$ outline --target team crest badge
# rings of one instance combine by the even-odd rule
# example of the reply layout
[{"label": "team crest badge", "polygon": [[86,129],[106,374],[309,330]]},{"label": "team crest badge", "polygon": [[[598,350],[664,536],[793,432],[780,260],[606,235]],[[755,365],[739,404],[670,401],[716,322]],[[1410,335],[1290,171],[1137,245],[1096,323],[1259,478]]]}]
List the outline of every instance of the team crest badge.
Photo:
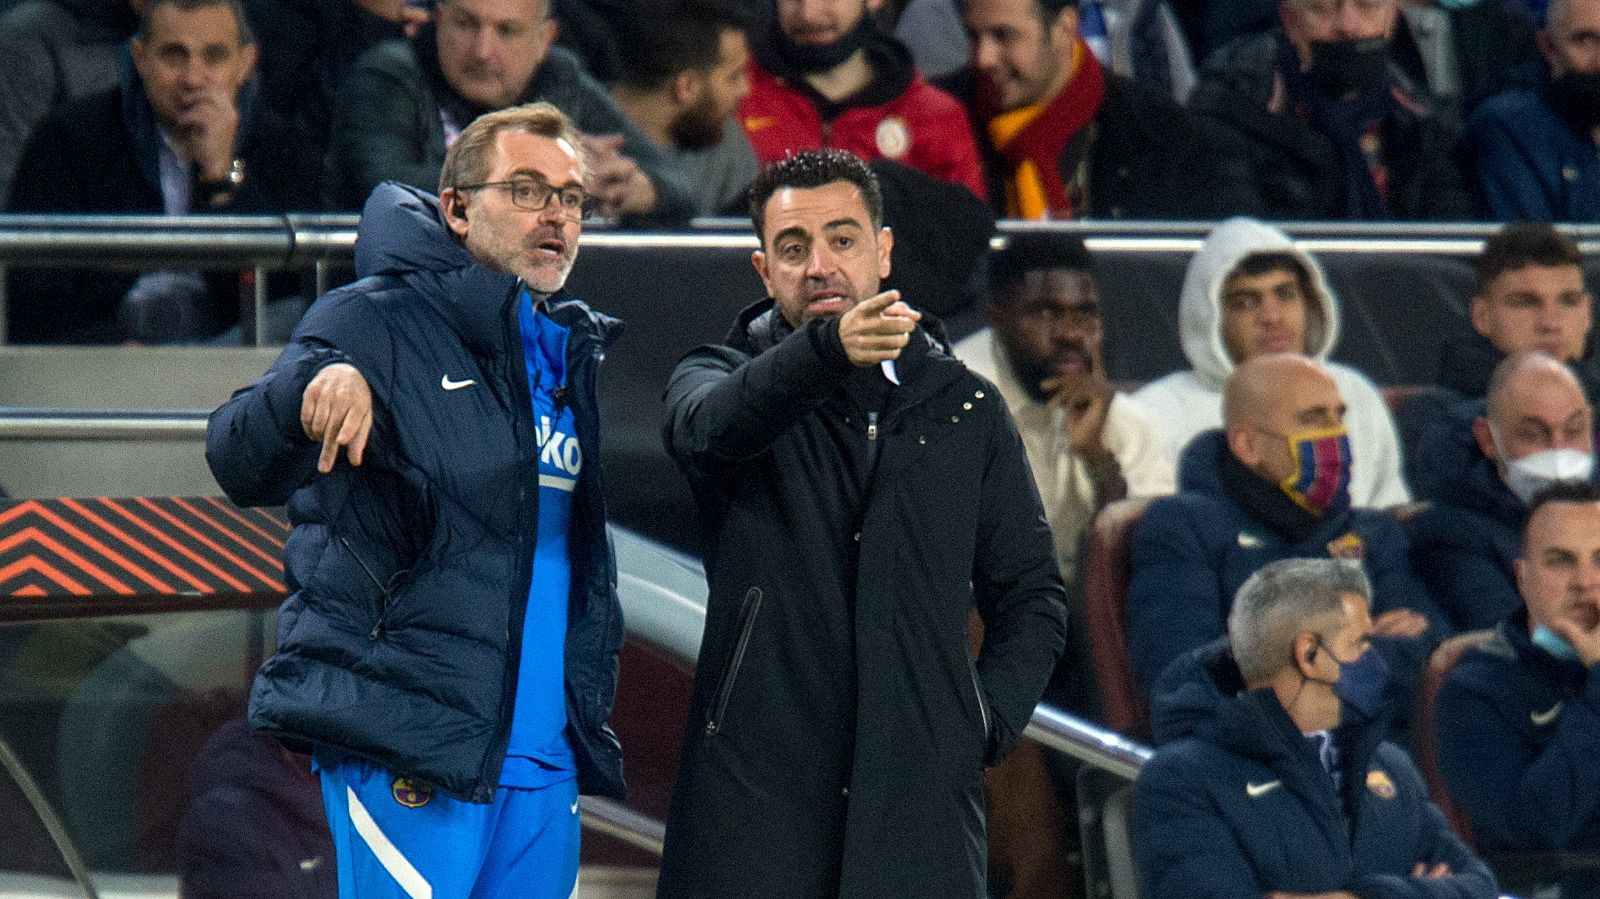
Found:
[{"label": "team crest badge", "polygon": [[1380,769],[1373,769],[1368,772],[1366,779],[1366,785],[1369,791],[1379,798],[1385,800],[1392,800],[1397,794],[1396,787],[1386,772]]},{"label": "team crest badge", "polygon": [[392,796],[398,804],[408,808],[418,808],[427,804],[433,798],[433,788],[420,782],[403,777],[397,777],[392,784]]},{"label": "team crest badge", "polygon": [[1328,543],[1327,549],[1331,557],[1344,560],[1359,561],[1364,557],[1364,542],[1355,532],[1349,532],[1344,535]]},{"label": "team crest badge", "polygon": [[898,159],[904,156],[909,149],[911,140],[908,128],[903,119],[895,116],[889,116],[882,119],[875,130],[875,142],[880,153],[885,157],[891,159]]}]

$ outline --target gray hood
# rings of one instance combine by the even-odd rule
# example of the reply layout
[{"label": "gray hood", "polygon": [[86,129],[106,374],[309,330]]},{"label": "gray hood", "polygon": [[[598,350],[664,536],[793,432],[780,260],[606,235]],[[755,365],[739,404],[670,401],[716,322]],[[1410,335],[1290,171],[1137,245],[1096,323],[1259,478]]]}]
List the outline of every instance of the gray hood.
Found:
[{"label": "gray hood", "polygon": [[1310,356],[1325,362],[1337,340],[1339,321],[1336,299],[1318,262],[1298,247],[1285,233],[1253,219],[1238,217],[1223,222],[1208,235],[1187,268],[1180,299],[1180,330],[1183,350],[1198,378],[1218,391],[1235,367],[1221,336],[1222,309],[1221,294],[1224,282],[1244,258],[1257,252],[1288,252],[1297,258],[1310,274],[1314,290],[1312,299],[1321,311],[1321,316],[1308,316],[1307,341]]}]

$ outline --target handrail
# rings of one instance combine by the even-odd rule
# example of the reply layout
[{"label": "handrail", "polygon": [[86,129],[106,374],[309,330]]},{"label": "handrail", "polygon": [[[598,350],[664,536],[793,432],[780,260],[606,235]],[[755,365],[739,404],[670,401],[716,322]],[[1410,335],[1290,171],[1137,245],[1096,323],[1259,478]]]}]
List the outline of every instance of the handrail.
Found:
[{"label": "handrail", "polygon": [[629,845],[661,857],[664,849],[665,825],[612,800],[597,796],[580,796],[579,803],[584,813],[581,819],[582,826],[595,830]]},{"label": "handrail", "polygon": [[[71,265],[98,269],[163,265],[221,269],[255,266],[271,269],[307,267],[322,261],[348,262],[354,247],[358,217],[348,214],[294,213],[274,216],[40,215],[0,214],[0,265]],[[1496,223],[1275,222],[1313,252],[1416,252],[1470,254],[1478,252],[1484,239],[1499,231]],[[997,245],[1009,234],[1047,230],[1083,235],[1092,250],[1193,252],[1216,223],[1192,221],[1136,222],[1112,221],[1030,222],[1007,220],[998,223]],[[598,223],[589,225],[583,239],[585,245],[648,249],[714,248],[718,247],[755,248],[756,242],[745,219],[697,219],[688,230],[673,232],[616,231]],[[1600,225],[1562,225],[1586,252],[1600,252]]]},{"label": "handrail", "polygon": [[47,440],[196,441],[204,439],[209,411],[193,409],[161,410],[94,409],[0,406],[0,440]]}]

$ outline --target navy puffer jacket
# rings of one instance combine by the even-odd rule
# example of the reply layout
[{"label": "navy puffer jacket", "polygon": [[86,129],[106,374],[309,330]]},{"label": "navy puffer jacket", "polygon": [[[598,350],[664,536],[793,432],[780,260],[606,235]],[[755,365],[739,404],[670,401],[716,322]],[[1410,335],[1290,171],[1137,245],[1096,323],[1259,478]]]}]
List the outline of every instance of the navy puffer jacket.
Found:
[{"label": "navy puffer jacket", "polygon": [[[279,617],[278,650],[256,677],[249,708],[252,725],[295,742],[361,756],[466,801],[489,802],[498,782],[510,728],[537,523],[537,439],[516,318],[519,279],[477,265],[446,229],[435,197],[391,182],[376,189],[363,214],[356,249],[357,282],[319,298],[267,374],[214,412],[208,430],[206,455],[229,498],[247,506],[286,503],[294,529],[284,550],[289,595]],[[566,705],[581,792],[621,797],[620,747],[609,727],[623,630],[601,488],[596,368],[621,324],[559,294],[544,309],[555,322],[568,329],[566,394],[586,458],[575,493],[571,524],[572,585],[565,653]],[[316,371],[333,362],[351,362],[373,390],[374,424],[363,465],[315,474],[319,445],[305,438],[298,418],[303,391]]]}]

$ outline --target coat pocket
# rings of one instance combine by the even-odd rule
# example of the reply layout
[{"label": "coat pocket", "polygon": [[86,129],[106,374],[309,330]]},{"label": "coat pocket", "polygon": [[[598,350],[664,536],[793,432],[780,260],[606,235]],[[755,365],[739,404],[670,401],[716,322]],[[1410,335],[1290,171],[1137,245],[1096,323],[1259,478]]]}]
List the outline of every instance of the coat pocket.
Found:
[{"label": "coat pocket", "polygon": [[706,721],[705,732],[708,737],[718,734],[725,723],[723,719],[727,704],[738,675],[751,635],[755,619],[763,597],[762,590],[752,587],[747,593],[741,605],[739,616],[739,634],[735,645],[722,676]]}]

